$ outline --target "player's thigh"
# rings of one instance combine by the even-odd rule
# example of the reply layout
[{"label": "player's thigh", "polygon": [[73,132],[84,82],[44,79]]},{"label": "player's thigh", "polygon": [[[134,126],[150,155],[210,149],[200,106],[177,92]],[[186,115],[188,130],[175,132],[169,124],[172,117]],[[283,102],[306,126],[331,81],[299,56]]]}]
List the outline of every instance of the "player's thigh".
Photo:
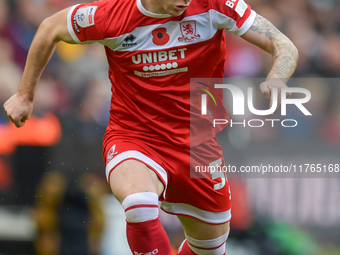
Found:
[{"label": "player's thigh", "polygon": [[178,215],[179,220],[180,220],[184,230],[186,234],[187,235],[195,239],[202,240],[209,240],[217,238],[225,234],[229,231],[229,222],[228,222],[221,224],[210,224],[199,220],[188,216]]},{"label": "player's thigh", "polygon": [[160,196],[164,190],[164,186],[154,171],[153,171],[144,164],[136,160],[131,159],[123,162],[114,168],[110,175],[110,179],[109,181],[112,192],[121,203],[128,195],[140,192],[153,192]]}]

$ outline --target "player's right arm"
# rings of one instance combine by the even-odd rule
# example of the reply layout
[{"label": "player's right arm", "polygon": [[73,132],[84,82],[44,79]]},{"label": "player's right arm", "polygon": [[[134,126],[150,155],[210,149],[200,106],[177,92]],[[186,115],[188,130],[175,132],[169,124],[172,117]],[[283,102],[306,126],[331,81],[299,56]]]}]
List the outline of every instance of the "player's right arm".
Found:
[{"label": "player's right arm", "polygon": [[59,41],[63,41],[69,43],[75,43],[69,33],[67,25],[67,16],[71,7],[63,10],[44,20],[39,27],[33,40],[29,50],[22,78],[17,93],[5,102],[4,108],[11,121],[18,127],[24,126],[26,120],[29,119],[33,109],[33,104],[36,88],[42,73],[55,50],[56,46]]}]

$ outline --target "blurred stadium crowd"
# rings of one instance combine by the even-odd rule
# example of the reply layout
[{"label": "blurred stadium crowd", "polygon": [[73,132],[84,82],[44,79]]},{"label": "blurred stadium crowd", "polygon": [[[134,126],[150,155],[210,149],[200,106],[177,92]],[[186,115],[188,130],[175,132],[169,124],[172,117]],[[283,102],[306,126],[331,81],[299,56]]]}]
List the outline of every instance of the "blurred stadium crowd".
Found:
[{"label": "blurred stadium crowd", "polygon": [[[109,254],[126,255],[123,253],[105,253],[100,245],[105,226],[105,209],[103,202],[109,191],[104,178],[104,167],[101,156],[101,141],[109,118],[110,86],[107,76],[107,64],[103,48],[98,44],[80,46],[60,43],[42,77],[37,93],[32,119],[21,129],[16,129],[8,120],[4,111],[0,109],[0,209],[7,206],[28,206],[34,208],[37,229],[33,250],[32,254]],[[308,88],[315,97],[309,102],[308,107],[313,113],[313,121],[303,121],[298,130],[288,133],[283,130],[262,128],[239,133],[229,132],[240,139],[236,142],[231,139],[224,142],[237,151],[245,148],[238,145],[243,141],[246,146],[291,140],[303,142],[313,140],[338,148],[340,142],[340,88],[337,84],[340,72],[340,0],[248,0],[247,2],[259,14],[268,19],[291,39],[299,50],[299,63],[294,78],[303,78],[298,86]],[[0,0],[0,106],[17,90],[30,44],[41,21],[55,12],[78,2],[74,0]],[[234,242],[234,254],[340,254],[340,250],[318,253],[311,249],[317,245],[309,235],[299,229],[290,228],[286,225],[270,225],[266,231],[258,226],[247,224],[245,219],[256,218],[247,199],[247,189],[242,181],[235,179],[235,191],[238,195],[241,218],[235,228],[240,230],[231,234],[231,241],[246,236],[251,240],[250,231],[259,231],[255,242],[245,244],[251,251],[237,250],[237,246]],[[225,77],[265,77],[271,65],[270,55],[229,33],[227,37],[227,58],[225,69]],[[290,234],[294,233],[301,242],[294,247],[278,249],[270,235],[277,232]],[[164,215],[164,221],[175,248],[183,238],[177,232],[182,230]],[[78,236],[77,245],[70,244],[70,236]],[[257,104],[269,104],[260,95]],[[8,248],[4,254],[22,254],[13,252]],[[280,236],[281,244],[290,240]],[[0,247],[7,247],[1,239],[0,233]],[[331,247],[339,244],[332,242]],[[235,203],[236,208],[238,203],[236,198]],[[74,210],[69,210],[73,204]],[[86,227],[81,225],[86,221]]]}]

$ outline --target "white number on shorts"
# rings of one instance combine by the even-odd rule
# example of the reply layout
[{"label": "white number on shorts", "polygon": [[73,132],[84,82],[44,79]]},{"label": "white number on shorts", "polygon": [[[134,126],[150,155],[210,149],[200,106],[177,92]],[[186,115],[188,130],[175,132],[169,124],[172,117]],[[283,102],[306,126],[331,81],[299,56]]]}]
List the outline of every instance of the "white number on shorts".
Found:
[{"label": "white number on shorts", "polygon": [[217,167],[222,165],[222,160],[220,157],[219,159],[210,163],[209,166],[210,166],[214,167],[215,171],[211,172],[212,178],[213,180],[219,178],[221,178],[222,181],[221,182],[214,185],[214,190],[218,190],[223,188],[225,186],[226,180],[225,175],[223,171],[217,171]]}]

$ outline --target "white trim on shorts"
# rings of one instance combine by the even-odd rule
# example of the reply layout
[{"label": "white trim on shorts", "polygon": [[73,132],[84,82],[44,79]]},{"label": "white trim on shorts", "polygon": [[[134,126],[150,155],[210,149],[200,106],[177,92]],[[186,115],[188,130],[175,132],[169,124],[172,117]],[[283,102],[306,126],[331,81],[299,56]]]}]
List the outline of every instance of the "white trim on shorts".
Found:
[{"label": "white trim on shorts", "polygon": [[166,201],[162,201],[164,202],[161,202],[161,209],[162,209],[166,212],[171,214],[180,215],[190,216],[194,218],[198,219],[204,222],[212,224],[221,224],[230,221],[231,217],[231,208],[227,211],[221,212],[214,212],[203,210],[193,206],[187,204],[181,203],[171,203]]},{"label": "white trim on shorts", "polygon": [[128,159],[134,159],[144,163],[146,165],[151,168],[151,170],[155,171],[157,175],[161,178],[162,181],[165,186],[163,193],[164,200],[165,198],[165,194],[168,182],[168,178],[166,170],[160,165],[152,159],[140,152],[135,150],[128,150],[130,151],[125,151],[119,154],[112,159],[106,166],[106,178],[109,184],[109,178],[110,174],[115,167],[119,164]]}]

